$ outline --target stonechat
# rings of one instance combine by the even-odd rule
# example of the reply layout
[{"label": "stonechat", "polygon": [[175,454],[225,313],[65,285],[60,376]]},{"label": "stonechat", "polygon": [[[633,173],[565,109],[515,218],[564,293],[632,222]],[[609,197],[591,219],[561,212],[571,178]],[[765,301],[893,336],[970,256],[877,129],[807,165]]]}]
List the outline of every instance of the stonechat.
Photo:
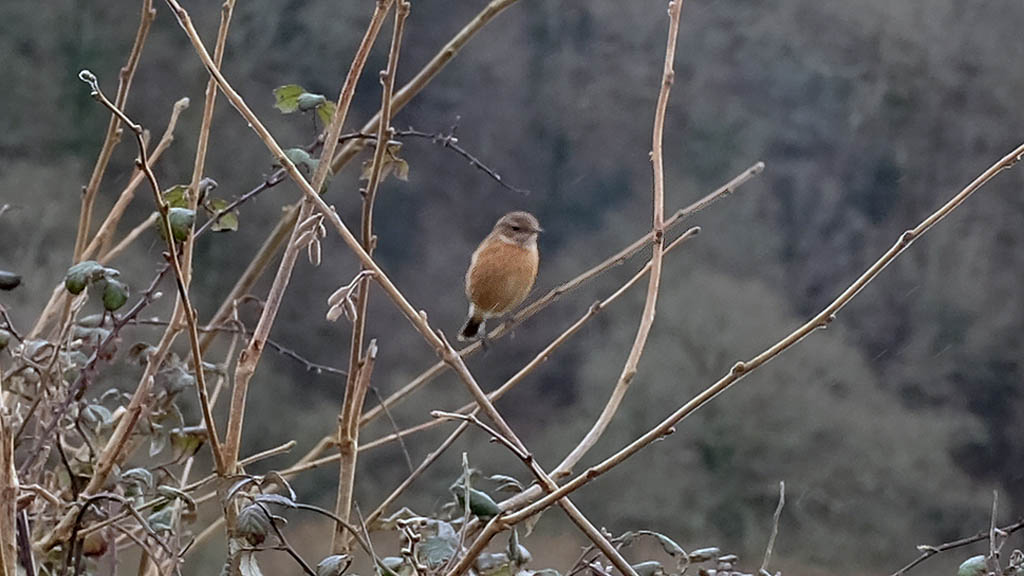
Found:
[{"label": "stonechat", "polygon": [[459,333],[459,340],[473,339],[483,330],[485,319],[504,315],[523,302],[533,286],[538,269],[539,255],[537,244],[538,235],[542,230],[536,217],[527,212],[518,211],[508,213],[499,219],[490,233],[474,251],[465,279],[466,294],[470,303],[467,321]]}]

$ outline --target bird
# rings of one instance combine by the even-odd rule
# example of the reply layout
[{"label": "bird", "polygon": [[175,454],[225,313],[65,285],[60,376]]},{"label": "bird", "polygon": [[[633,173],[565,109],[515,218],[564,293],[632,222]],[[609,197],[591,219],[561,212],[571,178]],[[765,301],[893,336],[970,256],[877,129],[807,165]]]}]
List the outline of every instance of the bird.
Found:
[{"label": "bird", "polygon": [[473,252],[465,278],[465,290],[469,305],[468,317],[458,336],[461,341],[473,339],[481,332],[487,319],[504,315],[522,303],[532,288],[538,271],[539,255],[537,244],[538,234],[543,231],[537,218],[528,212],[514,211],[506,214],[497,221],[492,230]]}]

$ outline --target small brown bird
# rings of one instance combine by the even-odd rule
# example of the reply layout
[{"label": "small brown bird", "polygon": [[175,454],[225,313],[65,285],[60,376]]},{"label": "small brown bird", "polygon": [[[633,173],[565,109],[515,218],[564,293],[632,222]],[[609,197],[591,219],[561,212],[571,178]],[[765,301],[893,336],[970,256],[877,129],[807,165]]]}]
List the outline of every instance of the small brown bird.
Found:
[{"label": "small brown bird", "polygon": [[460,340],[472,339],[478,335],[486,319],[503,315],[515,308],[524,300],[532,288],[538,270],[539,256],[537,245],[538,235],[542,230],[536,217],[527,212],[518,211],[508,213],[499,219],[491,232],[474,251],[465,279],[467,297],[470,303],[468,318],[458,336]]}]

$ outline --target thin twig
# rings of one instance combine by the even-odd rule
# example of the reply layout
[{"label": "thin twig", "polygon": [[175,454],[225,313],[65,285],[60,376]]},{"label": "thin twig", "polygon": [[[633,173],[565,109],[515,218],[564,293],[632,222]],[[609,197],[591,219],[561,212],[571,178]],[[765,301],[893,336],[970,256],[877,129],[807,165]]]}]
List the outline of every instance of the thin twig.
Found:
[{"label": "thin twig", "polygon": [[660,90],[656,107],[652,135],[653,209],[651,272],[648,281],[648,290],[636,335],[625,364],[609,399],[598,418],[584,437],[555,470],[552,476],[559,478],[571,473],[572,467],[594,446],[614,417],[637,372],[637,368],[645,347],[655,315],[659,291],[662,267],[664,240],[664,179],[662,142],[668,101],[674,77],[673,66],[682,4],[682,0],[673,0],[668,3],[669,29]]},{"label": "thin twig", "polygon": [[[915,559],[892,574],[891,576],[902,576],[918,565],[922,563],[931,557],[946,551],[959,548],[991,538],[991,527],[973,535],[937,545],[919,545],[917,548],[923,552]],[[1015,522],[997,529],[1007,535],[1012,534],[1024,528],[1024,516]]]},{"label": "thin twig", "polygon": [[767,569],[769,563],[772,555],[778,531],[782,511],[785,504],[785,481],[779,481],[779,497],[777,506],[773,516],[773,522],[767,546],[759,572],[760,576],[771,576]]},{"label": "thin twig", "polygon": [[[469,164],[483,172],[502,187],[510,191],[525,195],[529,194],[528,190],[518,188],[507,183],[497,171],[491,168],[459,144],[459,140],[455,134],[455,125],[447,133],[439,132],[432,133],[416,130],[411,127],[404,130],[393,130],[392,137],[397,139],[406,137],[426,139],[447,149],[451,150],[469,162]],[[339,142],[345,142],[358,139],[372,141],[376,145],[378,135],[360,132],[342,134],[339,138]]]},{"label": "thin twig", "polygon": [[378,403],[378,405],[383,407],[385,414],[393,432],[397,435],[397,440],[409,470],[410,474],[414,473],[415,469],[412,463],[412,459],[407,446],[403,438],[400,433],[400,429],[395,419],[390,411],[383,404],[383,399],[376,387],[370,389]]}]

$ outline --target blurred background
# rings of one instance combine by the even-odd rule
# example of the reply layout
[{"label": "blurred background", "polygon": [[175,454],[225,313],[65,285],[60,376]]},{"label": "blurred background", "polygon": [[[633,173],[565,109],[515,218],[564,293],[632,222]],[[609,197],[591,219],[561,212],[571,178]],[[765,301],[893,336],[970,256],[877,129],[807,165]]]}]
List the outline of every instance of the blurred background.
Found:
[{"label": "blurred background", "polygon": [[[704,234],[667,257],[657,319],[636,380],[613,426],[583,464],[595,462],[643,432],[728,370],[782,337],[834,298],[893,242],[1021,140],[1024,129],[1024,4],[1016,0],[690,0],[685,3],[665,138],[668,214],[694,201],[756,161],[766,161],[764,174],[693,220]],[[757,565],[768,537],[780,479],[788,484],[774,567],[798,574],[889,574],[917,555],[916,544],[943,542],[987,528],[993,488],[1000,491],[1000,521],[1015,519],[1024,507],[1024,169],[1004,173],[905,254],[841,312],[836,322],[748,378],[626,464],[576,494],[581,510],[614,533],[643,527],[668,533],[687,549],[716,545]],[[507,190],[451,152],[424,139],[405,142],[410,181],[386,180],[377,199],[378,262],[434,324],[453,336],[465,314],[462,278],[472,249],[504,211],[530,209],[545,227],[537,295],[589,268],[650,229],[650,133],[668,22],[662,0],[521,0],[488,25],[393,122],[395,127],[443,133],[457,121],[460,144],[528,195]],[[0,267],[23,274],[23,287],[0,296],[19,327],[29,327],[70,263],[79,204],[109,118],[75,76],[88,67],[112,97],[137,26],[138,1],[0,3],[0,72],[7,86],[0,121],[0,203],[13,207],[0,218]],[[285,147],[306,145],[314,135],[310,119],[273,110],[273,88],[292,82],[335,99],[374,2],[246,0],[236,7],[223,71]],[[643,300],[642,287],[607,309],[498,405],[542,463],[552,467],[576,443],[604,405],[632,341]],[[207,75],[169,11],[161,2],[128,102],[128,113],[159,136],[176,99],[191,97],[172,147],[156,169],[162,187],[189,181]],[[335,428],[344,379],[309,373],[293,360],[267,352],[250,390],[244,454],[297,439],[299,455]],[[319,269],[300,261],[271,337],[313,361],[345,368],[350,325],[325,321],[326,297],[355,274],[358,264],[332,231]],[[243,206],[238,232],[207,235],[197,246],[194,303],[208,319],[298,190],[286,182]],[[469,363],[485,389],[498,386],[601,297],[619,287],[644,261],[639,257],[562,300]],[[273,171],[270,155],[234,110],[219,98],[207,166],[221,197],[236,198]],[[367,331],[381,346],[373,385],[385,396],[434,362],[434,355],[380,291],[373,291]],[[405,82],[485,4],[481,1],[413,0],[397,80]],[[471,431],[401,501],[424,514],[445,504],[465,451],[474,467],[528,479],[522,465]],[[361,455],[356,498],[363,511],[373,508],[409,471],[400,447],[394,444]],[[527,542],[539,566],[568,567],[582,542],[560,512],[550,511]],[[469,400],[461,384],[447,374],[392,412],[403,428]],[[345,130],[356,130],[380,105],[376,71],[385,67],[390,19],[368,63]],[[161,239],[153,231],[113,264],[139,293],[160,264]],[[351,225],[359,221],[358,160],[333,179],[327,199]],[[135,147],[127,137],[115,153],[96,208],[103,214],[131,176]],[[300,499],[333,508],[338,469],[332,464],[296,480]],[[313,520],[292,526],[301,549],[322,556],[329,546],[330,527]],[[208,44],[216,33],[220,2],[185,2]],[[415,464],[451,429],[447,426],[406,440]],[[153,209],[148,191],[141,188],[120,233],[145,219]],[[139,374],[131,369],[105,372],[106,384],[133,389]],[[194,568],[221,562],[215,545],[194,554]],[[122,345],[159,338],[157,329],[138,329]],[[384,418],[362,432],[366,441],[390,432]],[[256,470],[284,469],[295,457],[282,455]],[[956,566],[966,553],[937,559],[929,569]],[[259,311],[248,305],[242,317],[251,329]],[[271,273],[253,292],[265,297]],[[222,362],[226,341],[209,356]]]}]

